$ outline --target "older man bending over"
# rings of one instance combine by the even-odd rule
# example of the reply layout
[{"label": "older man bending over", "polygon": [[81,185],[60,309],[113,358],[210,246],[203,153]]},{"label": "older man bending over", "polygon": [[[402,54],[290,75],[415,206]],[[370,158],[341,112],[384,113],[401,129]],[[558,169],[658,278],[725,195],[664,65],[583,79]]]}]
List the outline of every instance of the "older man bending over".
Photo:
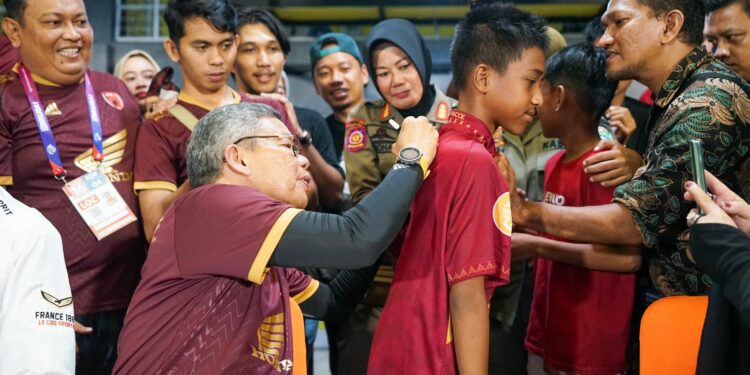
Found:
[{"label": "older man bending over", "polygon": [[[401,158],[384,182],[359,205],[342,216],[301,211],[307,204],[306,186],[311,180],[306,159],[300,156],[293,137],[273,110],[261,104],[242,103],[219,108],[206,115],[194,129],[187,153],[189,178],[194,189],[176,200],[165,214],[155,233],[136,293],[129,309],[119,343],[119,357],[114,373],[190,372],[195,373],[305,373],[305,352],[302,313],[321,319],[334,319],[347,313],[367,289],[376,270],[374,263],[404,223],[411,203],[435,154],[438,135],[424,118],[406,120],[394,149],[404,149],[401,155],[421,153],[421,157]],[[362,270],[342,272],[327,286],[290,267],[367,268]]]}]

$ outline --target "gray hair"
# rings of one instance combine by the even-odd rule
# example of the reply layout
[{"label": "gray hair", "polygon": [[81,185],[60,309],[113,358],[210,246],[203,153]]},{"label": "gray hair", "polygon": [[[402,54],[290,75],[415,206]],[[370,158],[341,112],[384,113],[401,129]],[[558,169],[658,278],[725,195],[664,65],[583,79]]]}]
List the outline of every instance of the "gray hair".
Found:
[{"label": "gray hair", "polygon": [[194,188],[215,182],[221,175],[224,161],[224,149],[241,138],[256,135],[259,121],[263,118],[271,117],[281,119],[280,115],[268,105],[257,103],[240,103],[226,105],[213,110],[204,116],[193,129],[187,150],[187,168],[190,185]]}]

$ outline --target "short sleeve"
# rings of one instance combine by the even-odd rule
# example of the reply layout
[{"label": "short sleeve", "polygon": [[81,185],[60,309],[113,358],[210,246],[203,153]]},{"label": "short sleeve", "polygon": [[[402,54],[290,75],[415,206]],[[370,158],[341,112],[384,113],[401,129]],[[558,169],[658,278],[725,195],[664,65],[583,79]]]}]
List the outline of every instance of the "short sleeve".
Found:
[{"label": "short sleeve", "polygon": [[282,268],[288,283],[290,297],[298,304],[301,304],[313,296],[320,286],[319,282],[301,271],[293,268]]},{"label": "short sleeve", "polygon": [[180,198],[174,203],[174,235],[175,251],[180,272],[185,277],[210,276],[225,276],[245,279],[257,284],[262,283],[265,274],[268,261],[290,223],[300,211],[247,187],[224,185],[209,185],[198,191]]},{"label": "short sleeve", "polygon": [[1,116],[0,118],[0,186],[9,186],[13,184],[12,171],[12,167],[13,159],[11,150],[12,144],[10,133],[7,124]]},{"label": "short sleeve", "polygon": [[739,169],[741,161],[747,158],[747,147],[742,144],[746,137],[747,125],[739,126],[733,114],[738,103],[732,104],[730,81],[716,80],[706,84],[711,90],[706,87],[688,89],[670,105],[655,131],[667,129],[659,138],[659,142],[648,153],[645,166],[638,171],[634,179],[616,189],[614,201],[622,204],[629,209],[642,235],[646,247],[652,248],[656,247],[660,237],[670,241],[677,239],[687,227],[684,219],[694,204],[683,199],[684,183],[694,179],[691,164],[690,139],[702,139],[706,169],[721,179],[728,172]]},{"label": "short sleeve", "polygon": [[[445,270],[450,285],[478,276],[489,276],[488,280],[497,285],[506,283],[509,277],[510,257],[510,237],[512,225],[510,202],[507,185],[502,179],[490,157],[474,151],[463,164],[456,190],[452,201],[448,220],[447,237],[447,245],[445,253]],[[481,147],[475,144],[471,147]],[[483,148],[481,152],[487,153]]]},{"label": "short sleeve", "polygon": [[176,141],[160,131],[160,124],[153,120],[147,120],[140,126],[136,142],[134,174],[134,191],[161,189],[175,192],[178,186],[179,171],[176,150],[172,143]]},{"label": "short sleeve", "polygon": [[[23,218],[24,222],[16,226],[17,233],[2,237],[11,240],[8,250],[16,252],[18,256],[8,275],[8,282],[0,298],[0,305],[13,307],[0,310],[0,350],[4,355],[0,365],[0,373],[15,373],[21,369],[26,373],[50,373],[73,374],[75,366],[75,336],[73,328],[74,316],[73,299],[68,278],[60,235],[50,223],[39,214],[35,212]],[[23,230],[24,226],[34,230]]]}]

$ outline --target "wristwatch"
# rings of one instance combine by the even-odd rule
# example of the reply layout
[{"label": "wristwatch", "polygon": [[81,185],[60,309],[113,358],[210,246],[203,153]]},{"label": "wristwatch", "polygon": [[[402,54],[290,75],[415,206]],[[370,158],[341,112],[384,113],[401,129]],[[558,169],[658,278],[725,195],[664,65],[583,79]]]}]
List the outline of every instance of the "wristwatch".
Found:
[{"label": "wristwatch", "polygon": [[399,153],[397,158],[397,162],[406,165],[418,165],[423,155],[421,151],[415,147],[406,147],[401,149]]},{"label": "wristwatch", "polygon": [[298,139],[301,145],[305,145],[304,146],[312,144],[312,137],[309,131],[305,130],[302,131],[302,132],[297,135]]}]

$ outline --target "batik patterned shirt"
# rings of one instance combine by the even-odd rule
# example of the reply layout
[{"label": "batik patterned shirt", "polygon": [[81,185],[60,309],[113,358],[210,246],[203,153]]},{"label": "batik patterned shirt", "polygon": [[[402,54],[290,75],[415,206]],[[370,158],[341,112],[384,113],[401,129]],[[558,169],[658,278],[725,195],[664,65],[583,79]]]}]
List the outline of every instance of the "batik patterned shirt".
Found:
[{"label": "batik patterned shirt", "polygon": [[690,139],[701,139],[703,144],[705,168],[747,199],[750,195],[750,161],[748,157],[750,144],[750,86],[723,63],[710,57],[698,47],[676,66],[656,97],[649,124],[653,131],[650,135],[645,165],[637,171],[632,181],[622,185],[615,191],[615,201],[624,205],[630,210],[647,248],[654,250],[649,261],[649,272],[656,287],[664,295],[693,295],[706,294],[711,285],[711,279],[697,268],[688,255],[689,244],[686,215],[696,205],[683,199],[685,181],[694,180],[691,164]]}]

